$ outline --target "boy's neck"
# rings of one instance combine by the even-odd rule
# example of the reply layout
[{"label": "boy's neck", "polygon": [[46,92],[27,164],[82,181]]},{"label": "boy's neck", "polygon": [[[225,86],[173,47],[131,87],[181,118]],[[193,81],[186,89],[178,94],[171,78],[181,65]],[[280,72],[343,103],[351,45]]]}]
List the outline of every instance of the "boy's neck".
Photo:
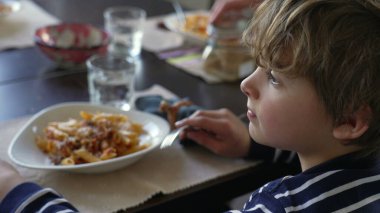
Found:
[{"label": "boy's neck", "polygon": [[318,165],[338,157],[341,156],[351,153],[355,152],[361,149],[361,147],[351,145],[342,147],[336,149],[332,148],[328,150],[324,150],[323,152],[307,154],[298,153],[299,158],[300,160],[302,171],[304,171]]}]

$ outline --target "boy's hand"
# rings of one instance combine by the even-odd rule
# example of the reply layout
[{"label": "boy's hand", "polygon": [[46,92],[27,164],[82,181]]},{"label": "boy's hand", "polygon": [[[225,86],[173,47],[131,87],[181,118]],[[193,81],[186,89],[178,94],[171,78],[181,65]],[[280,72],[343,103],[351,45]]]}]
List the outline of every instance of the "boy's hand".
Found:
[{"label": "boy's hand", "polygon": [[25,181],[24,179],[15,168],[8,163],[0,159],[0,201],[4,198],[6,194],[19,184],[24,182]]},{"label": "boy's hand", "polygon": [[219,110],[199,110],[189,117],[176,123],[176,127],[188,126],[191,127],[182,132],[180,136],[183,139],[188,138],[207,148],[216,154],[228,157],[242,157],[246,156],[249,150],[250,142],[250,138],[248,130],[245,124],[229,110],[225,109],[221,109]]}]

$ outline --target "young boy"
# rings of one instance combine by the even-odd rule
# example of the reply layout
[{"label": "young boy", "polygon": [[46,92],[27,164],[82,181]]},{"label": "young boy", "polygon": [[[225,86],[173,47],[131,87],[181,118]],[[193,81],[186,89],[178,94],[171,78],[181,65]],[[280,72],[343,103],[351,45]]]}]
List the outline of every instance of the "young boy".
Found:
[{"label": "young boy", "polygon": [[[380,167],[378,154],[380,139],[380,0],[265,0],[255,12],[255,16],[245,33],[244,39],[250,48],[258,66],[257,70],[242,82],[241,88],[248,98],[247,104],[250,136],[257,142],[264,145],[297,152],[303,172],[296,176],[279,179],[265,185],[251,195],[242,212],[348,212],[352,211],[369,212],[380,212]],[[228,156],[228,151],[215,143],[226,130],[220,131],[213,129],[213,133],[208,136],[206,131],[186,131],[185,136],[206,145],[214,151]],[[189,118],[177,123],[178,126],[188,125],[210,130],[209,124],[215,115],[208,112],[198,112]],[[210,137],[217,138],[212,143]]]},{"label": "young boy", "polygon": [[[265,0],[256,11],[252,21],[243,38],[252,49],[253,56],[259,67],[255,72],[242,82],[241,88],[248,98],[249,135],[258,143],[282,149],[296,151],[300,160],[303,172],[297,176],[283,178],[269,183],[254,192],[243,208],[242,212],[363,212],[380,212],[380,166],[378,156],[380,134],[380,0]],[[178,126],[187,125],[208,129],[205,114],[200,112],[187,119],[177,122]],[[189,131],[185,134],[192,139],[207,137],[207,131]],[[0,209],[10,203],[12,196],[8,195],[0,205]],[[218,138],[220,132],[214,131],[213,137]],[[15,189],[21,192],[23,185],[18,185]],[[44,190],[39,188],[33,195]]]}]

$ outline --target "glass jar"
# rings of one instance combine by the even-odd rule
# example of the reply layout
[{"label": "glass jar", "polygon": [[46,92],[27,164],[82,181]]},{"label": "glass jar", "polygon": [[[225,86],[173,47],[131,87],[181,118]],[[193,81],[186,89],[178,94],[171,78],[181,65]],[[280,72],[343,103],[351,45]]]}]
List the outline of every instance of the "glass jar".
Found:
[{"label": "glass jar", "polygon": [[225,28],[210,26],[209,31],[209,39],[207,45],[204,49],[202,56],[203,62],[203,67],[204,71],[208,73],[216,76],[221,79],[225,81],[235,81],[243,78],[249,75],[255,68],[253,60],[251,56],[248,48],[243,45],[241,40],[242,32],[239,28]]}]

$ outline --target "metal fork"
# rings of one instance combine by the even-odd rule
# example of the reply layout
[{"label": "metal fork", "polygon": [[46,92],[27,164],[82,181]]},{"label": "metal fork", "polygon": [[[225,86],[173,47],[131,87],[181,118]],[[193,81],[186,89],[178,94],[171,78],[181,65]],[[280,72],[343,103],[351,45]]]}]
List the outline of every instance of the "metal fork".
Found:
[{"label": "metal fork", "polygon": [[180,132],[186,128],[187,128],[187,126],[183,126],[181,127],[176,129],[172,131],[165,137],[160,146],[161,149],[165,148],[172,145],[175,140],[176,140],[179,135]]}]

